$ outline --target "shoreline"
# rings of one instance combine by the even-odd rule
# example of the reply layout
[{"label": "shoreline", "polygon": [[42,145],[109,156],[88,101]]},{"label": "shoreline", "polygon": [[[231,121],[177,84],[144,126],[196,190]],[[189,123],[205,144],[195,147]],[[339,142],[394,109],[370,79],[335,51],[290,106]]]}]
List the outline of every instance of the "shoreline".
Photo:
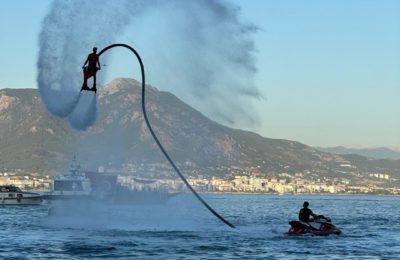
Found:
[{"label": "shoreline", "polygon": [[274,193],[254,192],[198,192],[202,194],[203,194],[230,195],[272,195],[277,196],[275,195],[284,196],[290,195],[295,196],[391,196],[395,197],[400,196],[400,194],[383,194],[375,193],[377,194],[371,193]]},{"label": "shoreline", "polygon": [[[371,193],[287,193],[265,192],[232,192],[210,191],[196,191],[200,194],[204,194],[229,195],[258,195],[285,196],[289,195],[296,196],[391,196],[396,197],[400,196],[400,194],[393,194]],[[49,192],[52,190],[48,190],[38,189],[40,190],[32,189],[28,189],[23,191],[33,192],[44,193]],[[179,191],[182,193],[191,193],[188,191]],[[169,191],[172,192],[177,192],[175,191]]]}]

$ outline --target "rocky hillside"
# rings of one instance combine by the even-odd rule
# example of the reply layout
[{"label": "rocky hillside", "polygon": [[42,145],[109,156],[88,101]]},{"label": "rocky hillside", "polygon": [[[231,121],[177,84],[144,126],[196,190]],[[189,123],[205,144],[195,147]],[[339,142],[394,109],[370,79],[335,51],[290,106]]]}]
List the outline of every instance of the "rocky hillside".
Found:
[{"label": "rocky hillside", "polygon": [[[51,116],[44,108],[36,90],[30,89],[0,89],[0,167],[10,169],[22,169],[30,171],[47,172],[63,170],[75,152],[87,167],[96,168],[100,165],[118,167],[122,164],[166,163],[153,140],[144,122],[141,110],[141,88],[139,82],[131,79],[115,79],[98,93],[99,118],[94,126],[84,132],[74,131],[64,120]],[[306,171],[322,174],[342,174],[345,170],[354,172],[360,169],[371,171],[385,171],[400,176],[400,161],[390,160],[374,160],[370,158],[339,155],[323,152],[298,142],[265,138],[255,133],[229,128],[210,120],[186,104],[170,93],[161,91],[149,86],[147,90],[147,107],[150,120],[161,141],[174,159],[182,165],[189,165],[204,173],[210,173],[209,169],[213,169],[212,174],[225,174],[226,172],[213,171],[217,168],[254,167],[263,174],[271,174],[283,172],[291,173]]]}]

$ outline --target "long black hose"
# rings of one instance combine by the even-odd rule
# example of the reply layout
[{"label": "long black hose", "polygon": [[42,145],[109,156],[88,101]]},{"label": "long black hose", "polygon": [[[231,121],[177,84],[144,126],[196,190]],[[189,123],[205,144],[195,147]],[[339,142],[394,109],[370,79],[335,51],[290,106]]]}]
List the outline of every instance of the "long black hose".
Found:
[{"label": "long black hose", "polygon": [[227,225],[232,228],[235,228],[235,226],[229,222],[220,215],[210,206],[207,203],[193,188],[182,174],[168,154],[160,142],[152,128],[147,115],[145,104],[145,77],[144,66],[140,56],[136,50],[129,45],[125,44],[117,43],[119,44],[113,44],[106,47],[99,52],[98,56],[102,55],[106,51],[112,48],[117,47],[124,47],[128,49],[134,53],[139,62],[141,70],[142,84],[142,108],[144,116],[145,121],[149,130],[155,141],[163,153],[166,158],[174,169],[181,179],[189,189],[196,197],[210,212]]}]

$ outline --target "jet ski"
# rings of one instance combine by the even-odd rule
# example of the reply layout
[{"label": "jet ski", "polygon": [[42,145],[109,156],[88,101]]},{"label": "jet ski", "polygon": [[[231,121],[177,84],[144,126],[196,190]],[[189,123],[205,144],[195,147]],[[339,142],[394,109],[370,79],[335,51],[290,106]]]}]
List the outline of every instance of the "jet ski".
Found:
[{"label": "jet ski", "polygon": [[309,223],[306,222],[295,220],[290,221],[289,223],[291,226],[288,232],[289,235],[303,235],[307,234],[323,236],[334,234],[337,235],[341,234],[341,230],[339,230],[336,226],[331,223],[331,219],[322,215],[320,215],[308,222]]}]

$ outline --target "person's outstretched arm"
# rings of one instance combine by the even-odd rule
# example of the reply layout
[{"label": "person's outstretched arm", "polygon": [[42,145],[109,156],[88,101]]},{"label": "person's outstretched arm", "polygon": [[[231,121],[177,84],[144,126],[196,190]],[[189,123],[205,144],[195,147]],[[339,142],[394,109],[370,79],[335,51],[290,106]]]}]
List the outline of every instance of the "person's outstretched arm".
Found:
[{"label": "person's outstretched arm", "polygon": [[314,214],[311,209],[310,211],[310,215],[314,217],[315,218],[319,215]]},{"label": "person's outstretched arm", "polygon": [[83,68],[84,68],[86,64],[87,64],[89,60],[89,56],[88,56],[82,67]]}]

